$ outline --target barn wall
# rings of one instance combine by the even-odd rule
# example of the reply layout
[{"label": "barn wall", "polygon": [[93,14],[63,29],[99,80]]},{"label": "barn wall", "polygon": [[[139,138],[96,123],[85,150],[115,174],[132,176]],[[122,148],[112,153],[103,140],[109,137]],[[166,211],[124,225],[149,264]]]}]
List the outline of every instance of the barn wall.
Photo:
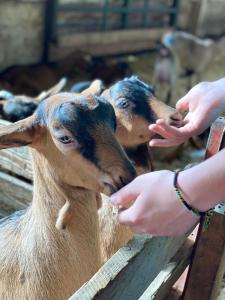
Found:
[{"label": "barn wall", "polygon": [[204,0],[203,2],[202,0],[202,5],[200,14],[198,22],[197,33],[198,34],[202,36],[207,35],[220,35],[225,34],[225,0]]},{"label": "barn wall", "polygon": [[0,1],[0,39],[1,43],[0,60],[0,70],[2,70],[9,66],[20,64],[29,64],[39,62],[42,56],[43,34],[43,14],[45,1],[35,0],[18,0],[14,1],[9,0],[5,1]]},{"label": "barn wall", "polygon": [[191,13],[192,5],[192,0],[189,1],[185,0],[180,0],[180,6],[178,20],[178,27],[182,28],[184,30],[188,30],[190,21],[189,22],[189,17]]},{"label": "barn wall", "polygon": [[[0,40],[1,44],[0,59],[0,71],[10,66],[21,64],[30,64],[39,62],[42,56],[43,50],[44,16],[46,0],[9,0],[5,1],[0,1]],[[225,9],[225,0],[180,0],[180,14],[178,20],[178,25],[181,29],[195,33],[202,36],[209,35],[219,35],[225,32],[225,19],[224,15]],[[58,0],[62,3],[81,2],[81,0]],[[103,0],[86,0],[85,3],[103,3]],[[151,4],[164,2],[166,0],[152,0]],[[121,0],[114,0],[113,4],[121,2]]]},{"label": "barn wall", "polygon": [[178,25],[181,29],[189,31],[196,34],[200,36],[217,36],[225,34],[225,0],[192,0],[188,1],[184,0],[179,0],[181,1],[180,6],[180,13],[178,21]]}]

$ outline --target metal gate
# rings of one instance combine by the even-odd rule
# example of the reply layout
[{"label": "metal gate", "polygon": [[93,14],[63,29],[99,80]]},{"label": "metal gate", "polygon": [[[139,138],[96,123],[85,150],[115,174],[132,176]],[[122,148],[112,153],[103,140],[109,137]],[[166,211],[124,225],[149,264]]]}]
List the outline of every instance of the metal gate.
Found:
[{"label": "metal gate", "polygon": [[179,0],[140,0],[136,1],[132,0],[63,0],[47,0],[46,4],[45,23],[44,50],[44,60],[48,60],[48,47],[50,42],[56,42],[58,37],[64,34],[79,32],[95,32],[119,30],[123,30],[147,28],[154,28],[175,27],[179,10]]}]

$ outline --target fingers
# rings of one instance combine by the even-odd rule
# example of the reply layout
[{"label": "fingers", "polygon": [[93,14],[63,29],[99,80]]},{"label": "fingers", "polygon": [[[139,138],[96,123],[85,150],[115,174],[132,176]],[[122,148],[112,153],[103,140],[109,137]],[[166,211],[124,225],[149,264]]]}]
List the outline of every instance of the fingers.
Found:
[{"label": "fingers", "polygon": [[130,208],[120,211],[118,215],[118,219],[119,223],[126,225],[128,225],[134,233],[140,234],[144,233],[148,233],[154,236],[177,235],[176,232],[178,229],[174,226],[169,225],[165,227],[165,226],[154,220],[154,217],[151,218],[151,213],[149,213],[149,216],[147,220],[146,219],[142,219],[143,214],[146,214],[141,210],[140,209],[140,204],[143,200],[140,195],[136,200],[135,202]]},{"label": "fingers", "polygon": [[150,131],[152,131],[157,134],[163,137],[169,139],[167,138],[171,138],[171,136],[168,131],[167,131],[163,125],[155,124],[153,124],[149,126]]},{"label": "fingers", "polygon": [[141,209],[139,209],[139,205],[141,200],[141,196],[138,196],[133,204],[128,208],[120,211],[118,215],[118,221],[122,224],[134,226],[140,226],[139,221],[140,223],[139,213],[137,212]]},{"label": "fingers", "polygon": [[158,120],[157,120],[156,124],[151,124],[149,127],[150,130],[164,137],[165,138],[170,139],[179,138],[183,138],[185,135],[186,127],[185,126],[178,128],[171,126],[161,119],[160,119]]},{"label": "fingers", "polygon": [[132,181],[132,182],[128,184],[117,192],[111,196],[111,200],[113,204],[118,205],[122,205],[124,206],[129,204],[136,200],[136,199],[139,195],[138,187],[135,181]]},{"label": "fingers", "polygon": [[180,112],[184,112],[189,110],[189,102],[187,98],[187,95],[184,96],[184,97],[179,100],[176,104],[176,109],[180,111]]},{"label": "fingers", "polygon": [[164,147],[176,145],[183,143],[184,141],[193,135],[198,131],[198,126],[192,122],[185,121],[186,124],[183,127],[177,128],[166,123],[164,120],[160,119],[161,120],[157,120],[156,124],[151,124],[149,127],[150,130],[158,134],[168,140],[168,142],[162,141],[159,140],[161,139],[152,139],[149,144],[151,146],[160,146]]},{"label": "fingers", "polygon": [[170,147],[182,144],[184,141],[179,140],[175,140],[161,139],[154,139],[150,141],[149,144],[150,147]]}]

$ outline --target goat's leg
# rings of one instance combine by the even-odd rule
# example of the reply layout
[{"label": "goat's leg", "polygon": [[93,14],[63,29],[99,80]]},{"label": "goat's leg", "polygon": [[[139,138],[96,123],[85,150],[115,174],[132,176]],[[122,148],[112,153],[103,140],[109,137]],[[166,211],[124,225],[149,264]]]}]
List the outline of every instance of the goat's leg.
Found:
[{"label": "goat's leg", "polygon": [[167,93],[165,104],[166,102],[167,106],[170,102],[172,98],[172,90],[170,86]]},{"label": "goat's leg", "polygon": [[202,78],[201,75],[202,74],[198,72],[197,74],[196,72],[196,77],[197,83],[201,82]]},{"label": "goat's leg", "polygon": [[189,75],[188,78],[187,91],[189,91],[192,87],[192,75]]}]

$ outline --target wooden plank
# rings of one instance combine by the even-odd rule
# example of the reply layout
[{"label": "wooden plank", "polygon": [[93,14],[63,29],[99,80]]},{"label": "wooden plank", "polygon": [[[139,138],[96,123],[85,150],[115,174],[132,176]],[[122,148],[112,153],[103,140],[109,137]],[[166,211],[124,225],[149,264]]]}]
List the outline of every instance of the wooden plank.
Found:
[{"label": "wooden plank", "polygon": [[[211,221],[209,228],[205,231],[203,229],[203,220],[201,221],[194,249],[194,255],[189,270],[182,298],[184,300],[197,300],[201,299],[208,300],[212,300],[217,299],[219,286],[221,282],[225,265],[224,261],[225,253],[225,216],[215,213]],[[208,145],[207,144],[206,158],[216,154],[224,143],[223,141],[225,125],[225,118],[218,118],[211,129]]]},{"label": "wooden plank", "polygon": [[28,206],[32,199],[32,192],[33,188],[31,184],[27,183],[12,176],[6,174],[2,172],[0,172],[0,202],[2,202],[16,210],[21,209],[22,209]]},{"label": "wooden plank", "polygon": [[20,147],[22,148],[2,149],[0,153],[0,169],[13,174],[23,177],[28,180],[32,181],[33,177],[33,174],[31,162],[29,154],[29,151],[27,147]]},{"label": "wooden plank", "polygon": [[120,30],[108,32],[97,32],[83,33],[69,34],[59,37],[58,46],[64,46],[73,47],[77,45],[84,46],[87,44],[91,45],[92,44],[100,45],[103,47],[110,43],[118,43],[122,46],[122,42],[132,42],[149,41],[157,39],[161,35],[166,31],[162,29],[137,29],[135,30]]},{"label": "wooden plank", "polygon": [[[221,268],[221,264],[223,261],[225,245],[225,219],[223,215],[215,214],[207,231],[202,231],[202,226],[201,226],[198,234],[197,241],[195,247],[194,256],[193,260],[191,264],[183,294],[183,300],[197,300],[201,299],[208,300],[217,299],[212,295],[215,294],[215,289],[214,285],[220,284],[222,279],[222,274],[219,275]],[[223,230],[218,230],[223,227]]]},{"label": "wooden plank", "polygon": [[[28,147],[19,147],[21,148],[4,149],[0,151],[0,170],[3,171],[9,172],[10,174],[14,174],[18,176],[23,177],[26,179],[31,180],[33,179],[32,167],[30,158],[29,153]],[[9,122],[0,119],[0,127],[3,126],[10,124]]]},{"label": "wooden plank", "polygon": [[0,202],[0,218],[1,218],[5,217],[11,214],[16,210],[14,209],[13,208],[9,206],[4,203]]},{"label": "wooden plank", "polygon": [[151,237],[147,235],[136,236],[136,237],[123,247],[110,259],[102,267],[92,278],[92,279],[88,282],[71,297],[70,300],[92,300],[90,299],[101,300],[105,299],[116,300],[120,299],[127,300],[135,300],[139,298],[154,279],[178,250],[185,241],[185,236],[179,237]]},{"label": "wooden plank", "polygon": [[167,264],[161,271],[158,275],[152,282],[147,289],[139,299],[140,300],[148,300],[152,299],[159,300],[163,300],[168,294],[168,292],[179,277],[188,265],[190,263],[192,250],[193,250],[193,242],[187,239],[183,246],[182,246],[171,260]]},{"label": "wooden plank", "polygon": [[73,52],[79,51],[93,55],[111,55],[121,53],[129,53],[137,51],[148,50],[154,47],[156,40],[160,39],[165,29],[138,29],[134,30],[121,30],[106,32],[71,33],[62,35],[58,37],[57,45],[51,45],[50,50],[50,56],[51,60],[59,59]]},{"label": "wooden plank", "polygon": [[0,127],[5,126],[10,124],[11,123],[5,120],[1,119],[0,120]]}]

